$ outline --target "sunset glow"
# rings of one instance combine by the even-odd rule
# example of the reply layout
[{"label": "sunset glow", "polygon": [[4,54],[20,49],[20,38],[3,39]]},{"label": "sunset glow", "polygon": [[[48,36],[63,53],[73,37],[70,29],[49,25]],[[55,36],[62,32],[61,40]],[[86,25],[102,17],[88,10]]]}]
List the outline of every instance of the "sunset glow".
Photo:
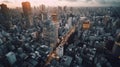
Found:
[{"label": "sunset glow", "polygon": [[114,1],[112,0],[106,1],[108,0],[0,0],[0,4],[3,3],[7,4],[9,8],[10,7],[13,7],[11,8],[16,7],[21,7],[21,3],[27,1],[29,1],[30,2],[32,6],[38,6],[42,4],[45,4],[47,6],[105,6],[114,5],[118,5],[115,3],[119,3],[119,1],[115,0]]}]

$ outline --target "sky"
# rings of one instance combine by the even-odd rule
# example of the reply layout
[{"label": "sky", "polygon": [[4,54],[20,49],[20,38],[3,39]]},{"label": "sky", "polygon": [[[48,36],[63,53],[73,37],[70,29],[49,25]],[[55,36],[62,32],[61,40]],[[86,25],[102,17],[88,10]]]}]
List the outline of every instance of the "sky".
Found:
[{"label": "sky", "polygon": [[0,4],[3,3],[7,4],[7,6],[12,8],[17,7],[21,7],[21,2],[29,1],[30,2],[32,6],[39,6],[41,4],[45,4],[47,6],[74,6],[72,7],[76,6],[79,7],[80,6],[84,6],[82,7],[86,6],[84,7],[97,6],[120,6],[119,3],[120,5],[120,0],[0,0]]}]

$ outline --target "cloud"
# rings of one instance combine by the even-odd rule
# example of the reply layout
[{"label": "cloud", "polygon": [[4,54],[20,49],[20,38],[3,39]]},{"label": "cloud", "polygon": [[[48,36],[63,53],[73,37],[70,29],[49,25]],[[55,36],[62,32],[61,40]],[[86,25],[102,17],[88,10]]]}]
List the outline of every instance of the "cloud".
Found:
[{"label": "cloud", "polygon": [[96,0],[97,2],[105,4],[106,3],[115,3],[120,2],[119,0]]},{"label": "cloud", "polygon": [[57,0],[59,1],[63,1],[74,2],[79,1],[77,0]]},{"label": "cloud", "polygon": [[13,3],[11,1],[5,0],[3,1],[1,2],[3,3]]},{"label": "cloud", "polygon": [[120,6],[120,0],[60,0],[62,1],[75,2],[77,1],[78,2],[88,3],[93,4],[97,3],[98,4],[110,6]]},{"label": "cloud", "polygon": [[120,6],[119,3],[120,5],[120,0],[97,0],[95,1],[101,4],[104,4],[114,6]]},{"label": "cloud", "polygon": [[93,0],[86,0],[88,2]]},{"label": "cloud", "polygon": [[67,0],[65,1],[76,2],[76,1],[83,2],[88,2],[93,0]]}]

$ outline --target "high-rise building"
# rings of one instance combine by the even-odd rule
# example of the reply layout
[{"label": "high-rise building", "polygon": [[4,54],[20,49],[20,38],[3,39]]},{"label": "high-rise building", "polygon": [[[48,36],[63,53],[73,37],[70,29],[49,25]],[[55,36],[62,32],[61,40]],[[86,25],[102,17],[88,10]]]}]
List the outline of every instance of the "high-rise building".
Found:
[{"label": "high-rise building", "polygon": [[118,34],[118,35],[115,42],[113,49],[113,55],[120,59],[120,34]]},{"label": "high-rise building", "polygon": [[64,6],[63,9],[64,12],[68,11],[67,10],[67,6]]},{"label": "high-rise building", "polygon": [[62,6],[58,6],[57,10],[58,8],[58,12],[59,14],[62,13],[63,9]]},{"label": "high-rise building", "polygon": [[8,18],[9,12],[9,10],[6,4],[2,4],[0,5],[1,9],[2,16],[3,16],[5,20],[6,20],[10,19]]},{"label": "high-rise building", "polygon": [[1,22],[0,23],[2,25],[6,28],[6,30],[10,29],[10,24],[9,19],[10,21],[9,9],[6,4],[1,4],[0,7],[1,9],[0,10],[2,18],[0,18],[0,21],[3,21]]},{"label": "high-rise building", "polygon": [[45,12],[46,7],[45,6],[43,3],[40,7],[40,11],[43,12]]},{"label": "high-rise building", "polygon": [[56,54],[61,58],[63,56],[64,52],[64,47],[62,46],[58,46],[56,50]]},{"label": "high-rise building", "polygon": [[54,10],[51,14],[52,21],[54,26],[55,26],[55,42],[56,40],[55,45],[57,43],[58,37],[58,31],[59,25],[57,12],[56,11],[58,10]]},{"label": "high-rise building", "polygon": [[31,13],[31,6],[29,2],[22,2],[23,11],[25,15],[30,15]]},{"label": "high-rise building", "polygon": [[56,7],[54,7],[51,11],[51,16],[52,22],[56,24],[57,22],[58,24],[58,11]]},{"label": "high-rise building", "polygon": [[[44,5],[41,5],[41,9],[40,10],[41,10],[41,13],[40,13],[41,15],[40,15],[43,18],[41,19],[43,23],[42,37],[46,45],[50,46],[53,49],[56,47],[56,43],[57,43],[57,36],[58,36],[57,27],[56,26],[55,23],[57,23],[57,22],[55,22],[55,20],[52,19],[50,19],[53,18],[53,16],[51,12],[49,16],[51,16],[49,19],[45,18],[45,16],[48,16],[45,10],[45,6]],[[58,16],[56,14],[54,18]],[[56,21],[57,21],[57,20]]]},{"label": "high-rise building", "polygon": [[47,14],[45,5],[42,4],[40,7],[40,12],[41,20],[43,21],[47,20]]},{"label": "high-rise building", "polygon": [[31,7],[30,2],[22,2],[23,13],[25,17],[26,21],[26,26],[29,27],[33,25],[32,10]]},{"label": "high-rise building", "polygon": [[47,42],[48,40],[49,42],[49,46],[53,48],[53,50],[56,46],[58,39],[58,32],[59,24],[57,18],[57,14],[55,13],[51,13],[51,20],[48,20],[43,23],[44,27],[43,28],[43,38],[45,38]]},{"label": "high-rise building", "polygon": [[43,25],[43,29],[42,36],[45,42],[46,43],[48,44],[45,44],[53,48],[55,47],[56,37],[55,38],[56,32],[55,34],[56,29],[54,24],[53,24],[51,20],[48,20],[44,22]]}]

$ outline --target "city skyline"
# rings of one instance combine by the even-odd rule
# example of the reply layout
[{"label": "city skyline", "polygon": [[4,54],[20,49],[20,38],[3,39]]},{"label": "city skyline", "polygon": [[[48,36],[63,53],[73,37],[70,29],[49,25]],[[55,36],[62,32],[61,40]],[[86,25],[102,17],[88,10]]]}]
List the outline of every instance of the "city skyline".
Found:
[{"label": "city skyline", "polygon": [[97,6],[95,7],[100,6],[119,6],[120,1],[116,0],[0,0],[0,4],[4,3],[7,4],[8,7],[13,8],[18,7],[22,7],[21,3],[27,1],[29,1],[30,2],[32,7],[34,6],[38,6],[42,4],[46,5],[47,6],[66,6],[79,7],[81,6],[86,7]]}]

